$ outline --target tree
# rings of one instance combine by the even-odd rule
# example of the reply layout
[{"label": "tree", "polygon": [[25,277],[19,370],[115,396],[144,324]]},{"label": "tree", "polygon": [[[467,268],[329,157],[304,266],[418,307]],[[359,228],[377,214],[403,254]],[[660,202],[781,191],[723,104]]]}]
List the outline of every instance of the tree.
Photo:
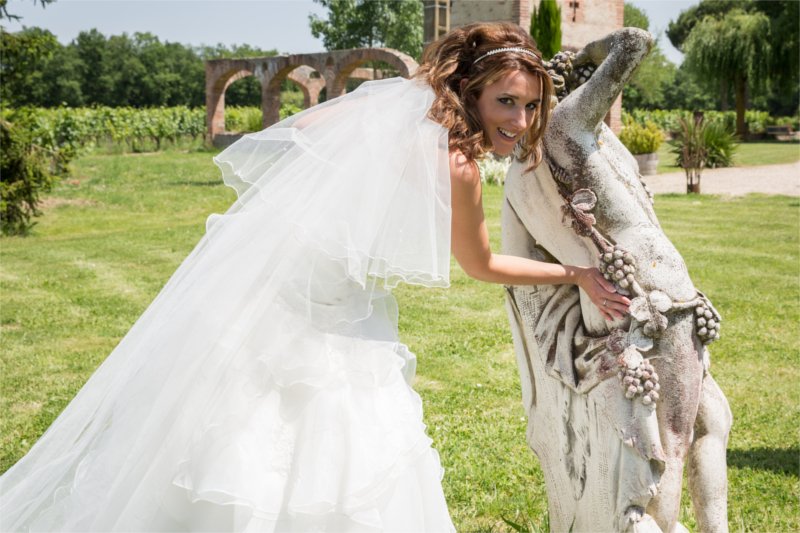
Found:
[{"label": "tree", "polygon": [[312,35],[317,38],[322,37],[324,45],[327,50],[382,46],[397,49],[417,59],[421,56],[423,40],[423,15],[422,2],[416,1],[373,0],[313,0],[329,10],[328,19],[323,19],[315,15],[310,15],[309,19]]},{"label": "tree", "polygon": [[[225,96],[226,105],[235,106],[261,106],[261,85],[258,79],[253,76],[248,76],[233,83],[227,88]],[[214,46],[205,46],[198,49],[200,57],[204,60],[211,59],[257,57],[269,57],[278,55],[278,51],[274,49],[268,50],[259,49],[246,44],[240,45],[234,44],[229,47],[221,43]],[[204,100],[204,84],[201,88]],[[202,76],[204,80],[204,70]]]},{"label": "tree", "polygon": [[[0,0],[0,19],[16,20],[20,20],[22,17],[12,14],[8,12],[7,7],[8,0]],[[43,7],[45,7],[49,4],[54,2],[56,0],[33,0],[34,5],[38,3]]]},{"label": "tree", "polygon": [[531,17],[530,32],[543,56],[546,60],[552,58],[561,48],[561,11],[555,0],[541,0],[538,9],[534,7]]},{"label": "tree", "polygon": [[800,3],[796,0],[782,1],[756,2],[753,8],[769,17],[771,41],[773,47],[769,71],[769,81],[771,89],[766,99],[772,114],[796,114],[800,105]]},{"label": "tree", "polygon": [[77,107],[85,104],[81,84],[81,74],[82,64],[74,47],[68,46],[59,46],[55,51],[52,57],[46,64],[41,74],[41,80],[44,91],[40,98],[35,102],[36,106],[51,107],[64,105],[72,107]]},{"label": "tree", "polygon": [[628,27],[634,27],[649,31],[649,26],[650,22],[646,13],[634,5],[626,3],[624,6],[623,21],[623,26]]},{"label": "tree", "polygon": [[734,9],[742,9],[749,8],[753,0],[703,0],[697,5],[692,7],[681,13],[675,21],[671,21],[667,27],[666,34],[673,46],[679,50],[683,51],[683,45],[686,40],[696,25],[707,17],[718,19],[722,17],[728,12]]},{"label": "tree", "polygon": [[19,32],[13,33],[7,32],[4,28],[0,28],[0,76],[3,80],[0,84],[0,96],[4,106],[37,105],[41,99],[47,95],[47,91],[42,81],[42,74],[55,53],[61,46],[51,32],[38,28],[26,28]]},{"label": "tree", "polygon": [[[107,68],[111,65],[108,56],[109,43],[104,35],[94,28],[88,31],[81,31],[70,45],[76,50],[80,63],[80,83],[86,103],[108,104],[113,101],[115,91],[113,85],[112,72],[107,72]],[[123,65],[116,65],[120,69]]]},{"label": "tree", "polygon": [[717,93],[716,89],[711,90],[698,84],[694,76],[688,71],[685,62],[676,69],[674,77],[670,83],[663,86],[663,105],[658,107],[665,109],[680,109],[697,110],[716,109],[718,105]]},{"label": "tree", "polygon": [[[796,113],[800,104],[800,84],[797,80],[800,76],[800,2],[792,0],[755,1],[753,0],[702,0],[700,4],[682,12],[678,18],[670,23],[667,32],[670,41],[680,50],[684,51],[684,45],[695,27],[708,17],[720,20],[733,10],[743,11],[748,14],[763,14],[769,18],[772,51],[769,65],[763,85],[750,101],[773,114],[791,114]],[[728,97],[731,91],[728,78],[717,80],[722,110],[728,109]],[[695,80],[701,85],[709,85],[703,76]]]},{"label": "tree", "polygon": [[[26,235],[34,224],[30,219],[41,214],[38,208],[40,193],[48,191],[58,176],[68,174],[69,152],[41,146],[33,137],[30,128],[10,123],[4,118],[0,118],[0,230],[4,234]],[[0,96],[3,106],[10,104],[24,104],[36,97],[29,91],[42,89],[41,79],[43,68],[61,46],[50,31],[34,28],[13,34],[0,27],[0,79]],[[6,0],[0,0],[0,19],[20,19],[7,11]],[[41,6],[45,6],[53,0],[40,0]]]},{"label": "tree", "polygon": [[739,9],[728,11],[722,18],[707,17],[695,25],[683,45],[688,67],[700,76],[719,81],[733,84],[736,103],[736,133],[743,136],[746,132],[745,114],[749,88],[764,88],[767,84],[771,54],[770,22],[767,16],[759,12],[747,13]]},{"label": "tree", "polygon": [[[668,60],[661,49],[657,41],[647,57],[643,60],[632,79],[624,89],[623,104],[626,109],[643,108],[665,108],[665,90],[674,82],[676,71],[675,65]],[[628,4],[624,5],[624,27],[636,27],[649,31],[649,19],[643,11],[633,5]]]}]

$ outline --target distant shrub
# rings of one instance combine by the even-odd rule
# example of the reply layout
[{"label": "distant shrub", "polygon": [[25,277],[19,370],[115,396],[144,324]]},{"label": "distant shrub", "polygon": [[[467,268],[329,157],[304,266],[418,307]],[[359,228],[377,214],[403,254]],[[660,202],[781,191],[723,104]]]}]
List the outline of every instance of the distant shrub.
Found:
[{"label": "distant shrub", "polygon": [[280,110],[280,119],[282,120],[286,118],[302,111],[303,110],[302,106],[296,105],[292,103],[282,103]]},{"label": "distant shrub", "polygon": [[654,123],[649,121],[644,124],[628,119],[624,124],[619,136],[620,140],[632,154],[637,155],[657,152],[659,148],[664,141],[664,135],[660,128]]},{"label": "distant shrub", "polygon": [[[635,109],[630,112],[623,112],[623,122],[628,116],[641,125],[651,121],[664,131],[673,135],[680,132],[680,119],[692,120],[693,112],[685,110],[653,110]],[[798,125],[798,117],[772,117],[766,111],[746,110],[745,119],[750,133],[761,134],[765,132],[767,126],[776,125]],[[736,116],[735,111],[704,111],[704,122],[709,123],[720,123],[727,129],[735,130]]]},{"label": "distant shrub", "polygon": [[[259,107],[251,106],[226,106],[225,113],[225,120],[226,130],[233,132],[238,132],[242,133],[260,131],[263,129],[262,117],[263,117],[262,111]],[[279,114],[280,121],[303,110],[302,105],[298,105],[291,101],[281,103]]]},{"label": "distant shrub", "polygon": [[26,235],[35,224],[31,219],[41,214],[38,208],[40,194],[49,190],[59,176],[68,174],[68,164],[74,152],[68,145],[63,150],[56,146],[45,146],[36,143],[32,131],[23,123],[15,124],[0,118],[0,230],[5,235]]},{"label": "distant shrub", "polygon": [[673,133],[679,130],[679,119],[684,118],[688,119],[692,117],[692,112],[681,110],[651,110],[635,109],[629,113],[623,111],[623,125],[630,119],[642,125],[650,122],[655,124],[664,132]]},{"label": "distant shrub", "polygon": [[88,150],[100,145],[118,145],[135,152],[147,149],[159,149],[167,142],[176,143],[182,139],[202,137],[205,133],[205,111],[201,108],[193,109],[183,106],[152,108],[108,107],[99,106],[90,108],[3,108],[1,117],[13,124],[22,123],[30,130],[34,144],[47,147],[59,146],[62,150],[70,149],[77,153]]},{"label": "distant shrub", "polygon": [[719,122],[710,122],[705,127],[703,131],[703,138],[707,152],[706,166],[710,168],[725,167],[733,166],[733,158],[738,147],[735,134],[735,126],[729,126]]},{"label": "distant shrub", "polygon": [[707,124],[698,120],[681,118],[679,122],[679,129],[670,143],[672,147],[671,151],[678,156],[678,164],[685,170],[687,189],[687,193],[700,193],[700,179],[707,160],[707,151],[703,134]]},{"label": "distant shrub", "polygon": [[252,106],[226,106],[225,111],[225,130],[232,132],[251,132],[263,130],[262,123],[262,112],[260,108]]},{"label": "distant shrub", "polygon": [[791,127],[795,131],[800,130],[800,117],[778,117],[773,119],[773,123],[769,125],[778,126],[787,126]]},{"label": "distant shrub", "polygon": [[[707,168],[729,167],[733,165],[733,158],[738,147],[733,127],[727,126],[721,122],[713,122],[703,121],[690,129],[696,138],[693,142],[697,143],[702,147],[703,155],[702,167]],[[686,169],[685,162],[686,153],[684,149],[686,134],[684,133],[676,136],[671,143],[672,147],[671,152],[677,155],[677,165]],[[689,165],[697,165],[696,161],[692,160]],[[695,123],[693,120],[688,122]]]},{"label": "distant shrub", "polygon": [[490,154],[477,162],[482,182],[486,183],[502,185],[504,182],[506,174],[510,164],[510,158],[499,158]]}]

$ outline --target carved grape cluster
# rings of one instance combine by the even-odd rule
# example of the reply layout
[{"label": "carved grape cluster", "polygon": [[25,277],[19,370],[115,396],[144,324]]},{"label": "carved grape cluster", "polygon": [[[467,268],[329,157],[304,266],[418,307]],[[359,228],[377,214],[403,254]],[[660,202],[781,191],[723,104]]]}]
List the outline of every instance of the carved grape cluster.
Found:
[{"label": "carved grape cluster", "polygon": [[553,81],[554,88],[559,101],[560,101],[569,94],[569,90],[566,85],[566,80],[573,71],[572,61],[575,55],[573,52],[565,51],[560,51],[549,61],[544,62],[544,66]]},{"label": "carved grape cluster", "polygon": [[626,365],[618,374],[626,398],[632,400],[639,396],[644,405],[655,407],[656,403],[659,398],[659,393],[660,387],[658,374],[648,360],[644,360],[635,368],[631,368]]},{"label": "carved grape cluster", "polygon": [[698,336],[704,344],[708,344],[720,338],[719,332],[721,319],[710,307],[704,304],[700,304],[695,309],[695,318],[696,332]]},{"label": "carved grape cluster", "polygon": [[626,290],[634,283],[636,268],[634,257],[628,252],[616,245],[612,251],[608,251],[600,254],[600,264],[599,269],[606,279],[612,282],[620,289]]},{"label": "carved grape cluster", "polygon": [[595,65],[589,63],[576,68],[574,71],[574,78],[576,82],[576,86],[579,86],[585,83],[592,75],[596,69]]}]

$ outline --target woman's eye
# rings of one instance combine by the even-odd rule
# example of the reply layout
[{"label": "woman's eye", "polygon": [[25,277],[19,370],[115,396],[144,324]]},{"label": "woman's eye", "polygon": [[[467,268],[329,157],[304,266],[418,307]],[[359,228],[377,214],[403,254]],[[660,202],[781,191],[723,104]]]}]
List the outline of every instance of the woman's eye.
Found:
[{"label": "woman's eye", "polygon": [[531,103],[526,106],[526,108],[529,110],[534,110],[537,108],[537,104],[533,103]]},{"label": "woman's eye", "polygon": [[505,105],[513,104],[512,98],[502,97],[498,99],[499,102]]}]

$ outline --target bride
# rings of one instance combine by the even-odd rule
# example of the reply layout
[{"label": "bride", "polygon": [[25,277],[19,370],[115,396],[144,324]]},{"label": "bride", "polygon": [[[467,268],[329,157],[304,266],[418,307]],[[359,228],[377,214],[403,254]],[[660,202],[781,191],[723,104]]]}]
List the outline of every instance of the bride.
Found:
[{"label": "bride", "polygon": [[453,531],[441,486],[442,468],[423,426],[420,399],[410,386],[415,372],[415,357],[398,339],[396,305],[390,290],[399,282],[441,287],[449,285],[450,250],[468,275],[489,282],[509,284],[578,284],[608,318],[626,313],[628,302],[593,268],[542,263],[491,253],[482,207],[480,179],[475,161],[490,152],[518,157],[534,168],[541,160],[540,140],[547,123],[552,86],[533,41],[521,28],[508,24],[474,24],[454,30],[428,48],[415,78],[375,81],[244,138],[214,158],[226,181],[239,195],[226,214],[210,217],[206,234],[124,338],[30,451],[0,478],[0,531]]}]

